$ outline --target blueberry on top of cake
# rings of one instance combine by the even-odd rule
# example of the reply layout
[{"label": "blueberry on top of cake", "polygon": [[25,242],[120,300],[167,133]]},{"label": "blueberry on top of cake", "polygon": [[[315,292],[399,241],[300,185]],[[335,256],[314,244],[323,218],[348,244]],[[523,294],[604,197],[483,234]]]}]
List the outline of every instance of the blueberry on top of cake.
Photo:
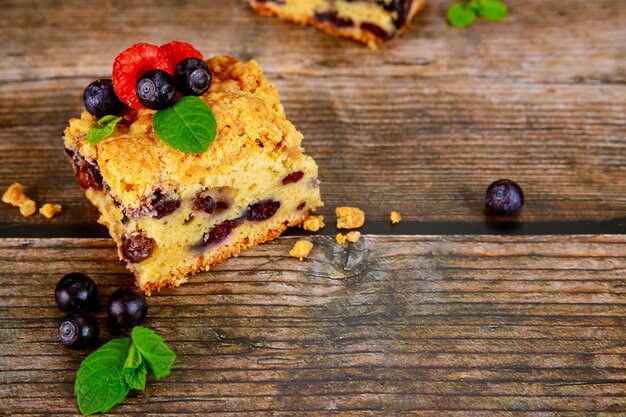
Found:
[{"label": "blueberry on top of cake", "polygon": [[[87,109],[65,129],[65,147],[80,183],[90,201],[98,208],[101,214],[99,222],[107,226],[118,247],[119,254],[136,277],[136,284],[146,293],[167,286],[177,286],[192,274],[241,251],[276,237],[289,226],[299,225],[322,204],[317,179],[317,166],[301,147],[302,136],[286,118],[275,86],[267,81],[256,61],[243,62],[229,56],[217,56],[204,61],[198,51],[182,41],[160,46],[137,44],[121,53],[114,64],[113,81],[102,81],[85,91]],[[107,116],[95,115],[97,106],[103,107]],[[115,97],[124,104],[121,108]]]},{"label": "blueberry on top of cake", "polygon": [[414,16],[425,6],[425,0],[249,0],[253,9],[262,15],[275,16],[301,24],[316,27],[328,33],[356,40],[375,48],[384,42],[392,39],[408,29]]}]

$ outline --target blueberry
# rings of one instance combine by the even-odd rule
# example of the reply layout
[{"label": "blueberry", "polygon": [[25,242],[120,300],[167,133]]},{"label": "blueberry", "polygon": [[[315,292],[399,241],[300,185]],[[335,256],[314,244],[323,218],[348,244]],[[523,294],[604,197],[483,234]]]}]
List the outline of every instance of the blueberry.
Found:
[{"label": "blueberry", "polygon": [[208,246],[217,244],[223,241],[231,234],[232,230],[239,226],[240,222],[239,218],[234,220],[226,220],[221,223],[216,225],[203,235],[202,242],[203,246]]},{"label": "blueberry", "polygon": [[388,32],[384,29],[377,25],[369,22],[364,22],[360,24],[360,29],[371,33],[380,39],[384,40],[388,40],[393,38],[393,34]]},{"label": "blueberry", "polygon": [[140,234],[122,239],[121,251],[124,259],[131,263],[139,263],[151,256],[154,250],[156,242],[152,238],[146,237]]},{"label": "blueberry", "polygon": [[181,200],[173,196],[168,197],[167,195],[161,193],[161,191],[157,191],[153,200],[152,201],[152,206],[156,213],[155,216],[158,220],[171,214],[179,208],[181,204]]},{"label": "blueberry", "polygon": [[64,276],[58,283],[55,290],[55,299],[60,309],[66,311],[85,311],[94,312],[98,310],[98,290],[94,281],[87,275],[80,273],[71,273]]},{"label": "blueberry", "polygon": [[178,63],[175,68],[174,75],[178,91],[184,95],[200,96],[208,90],[211,84],[212,76],[210,71],[206,63],[199,59],[195,58],[187,58]]},{"label": "blueberry", "polygon": [[163,70],[150,70],[142,75],[142,77],[137,81],[136,88],[136,93],[141,104],[150,109],[157,110],[165,109],[171,105],[176,95],[176,90],[174,80],[172,76]]},{"label": "blueberry", "polygon": [[101,173],[97,164],[92,164],[88,162],[78,153],[68,149],[66,149],[66,153],[71,157],[75,168],[75,172],[80,184],[81,188],[85,189],[92,188],[102,191],[104,188],[103,179]]},{"label": "blueberry", "polygon": [[77,173],[77,177],[79,181],[80,185],[83,189],[93,188],[102,191],[104,188],[103,179],[99,167],[83,160],[83,162],[78,166]]},{"label": "blueberry", "polygon": [[94,344],[98,341],[100,330],[99,322],[92,314],[85,312],[74,312],[64,318],[59,325],[58,331],[61,343],[68,348],[77,350],[85,348]]},{"label": "blueberry", "polygon": [[267,199],[248,206],[248,210],[246,216],[249,221],[263,221],[268,219],[272,217],[277,211],[280,207],[280,202],[275,200]]},{"label": "blueberry", "polygon": [[286,176],[282,181],[283,185],[288,185],[286,184],[294,183],[299,181],[304,177],[304,173],[301,171],[296,171]]},{"label": "blueberry", "polygon": [[207,212],[205,213],[209,214],[213,214],[217,208],[217,204],[215,200],[209,195],[204,196],[200,194],[194,201],[193,206],[194,210]]},{"label": "blueberry", "polygon": [[315,13],[315,20],[320,22],[332,24],[334,26],[340,28],[346,28],[354,26],[354,22],[351,18],[341,17],[338,15],[337,11],[327,11],[323,12],[317,11]]},{"label": "blueberry", "polygon": [[511,216],[517,213],[522,207],[524,200],[523,192],[519,185],[512,181],[507,179],[501,179],[493,183],[488,187],[486,192],[485,201],[488,213],[501,216]]},{"label": "blueberry", "polygon": [[87,111],[95,117],[100,118],[106,115],[116,115],[120,113],[124,107],[124,105],[115,93],[113,87],[112,81],[109,79],[99,79],[88,85],[84,91],[83,98],[84,105]]},{"label": "blueberry", "polygon": [[146,317],[148,309],[146,299],[142,293],[132,288],[120,288],[112,293],[108,300],[107,309],[107,315],[112,326],[119,328],[129,328],[140,324]]}]

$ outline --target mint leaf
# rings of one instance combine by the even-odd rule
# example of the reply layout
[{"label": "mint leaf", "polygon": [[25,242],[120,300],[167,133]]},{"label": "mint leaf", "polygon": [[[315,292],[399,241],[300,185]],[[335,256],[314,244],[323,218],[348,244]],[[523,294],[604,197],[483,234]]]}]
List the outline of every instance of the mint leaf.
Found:
[{"label": "mint leaf", "polygon": [[447,17],[449,22],[452,26],[457,28],[466,27],[470,25],[475,22],[476,17],[476,13],[474,9],[470,5],[463,1],[452,4],[447,11]]},{"label": "mint leaf", "polygon": [[142,361],[137,368],[124,368],[123,372],[125,381],[131,389],[140,390],[145,389],[145,385],[147,373],[145,362]]},{"label": "mint leaf", "polygon": [[134,344],[131,343],[128,355],[124,364],[124,370],[128,369],[133,370],[137,369],[142,363],[143,359],[139,351]]},{"label": "mint leaf", "polygon": [[153,119],[153,125],[155,133],[159,136],[159,138],[176,150],[187,153],[204,153],[217,135],[217,126],[215,118],[209,106],[200,98],[193,96],[186,96],[176,101],[171,107],[156,112]]},{"label": "mint leaf", "polygon": [[123,373],[125,381],[129,385],[131,389],[141,390],[145,389],[145,384],[147,372],[146,366],[143,358],[134,343],[131,343],[128,355],[124,364]]},{"label": "mint leaf", "polygon": [[499,21],[505,18],[508,14],[508,9],[506,5],[500,0],[478,0],[476,5],[476,9],[481,17],[486,19],[495,21]]},{"label": "mint leaf", "polygon": [[135,326],[132,331],[132,340],[137,349],[145,361],[147,369],[156,379],[160,379],[165,376],[169,375],[172,366],[176,359],[176,354],[167,346],[162,337],[152,330],[141,326]]},{"label": "mint leaf", "polygon": [[91,124],[91,127],[87,134],[85,139],[87,143],[94,145],[98,144],[101,140],[111,135],[115,127],[122,119],[122,117],[108,115],[103,117],[99,120]]},{"label": "mint leaf", "polygon": [[77,373],[75,385],[75,391],[79,408],[82,414],[87,415],[107,411],[117,404],[123,401],[130,389],[123,376],[123,368],[128,355],[131,342],[130,338],[119,338],[111,341],[104,345],[84,359]]},{"label": "mint leaf", "polygon": [[84,359],[77,373],[75,385],[75,391],[80,412],[86,415],[107,411],[124,400],[130,389],[144,390],[148,370],[158,379],[168,375],[176,358],[175,353],[167,346],[162,338],[152,330],[137,325],[132,332],[132,340],[128,338],[114,339],[100,348]]}]

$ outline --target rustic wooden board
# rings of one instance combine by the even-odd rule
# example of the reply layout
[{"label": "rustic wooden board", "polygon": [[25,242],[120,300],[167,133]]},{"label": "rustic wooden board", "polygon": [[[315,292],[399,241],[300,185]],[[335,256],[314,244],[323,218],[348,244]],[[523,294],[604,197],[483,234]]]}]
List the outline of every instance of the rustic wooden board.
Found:
[{"label": "rustic wooden board", "polygon": [[[305,148],[319,163],[326,216],[338,205],[353,204],[367,211],[366,230],[378,233],[424,233],[414,221],[446,222],[438,231],[459,234],[463,224],[480,225],[484,189],[494,178],[511,177],[523,186],[527,199],[520,221],[576,220],[577,230],[608,230],[615,221],[598,228],[580,220],[626,219],[626,35],[624,2],[609,0],[507,0],[512,15],[501,25],[482,22],[460,31],[445,23],[445,9],[453,0],[432,0],[404,38],[376,51],[305,28],[253,14],[242,0],[188,0],[183,2],[3,0],[0,9],[0,191],[19,180],[39,203],[60,202],[66,211],[52,222],[37,216],[23,220],[15,209],[0,203],[0,233],[23,224],[23,234],[75,236],[82,225],[93,225],[98,215],[77,186],[61,148],[61,133],[68,118],[80,113],[82,89],[93,79],[108,76],[117,52],[137,41],[161,43],[174,39],[189,40],[207,55],[229,53],[243,59],[257,59],[280,91],[287,114],[305,135]],[[338,247],[331,236],[309,237],[317,244],[311,258],[303,263],[286,256],[295,238],[286,236],[229,260],[178,289],[151,296],[147,324],[162,333],[180,356],[171,376],[130,397],[112,415],[178,415],[273,416],[309,415],[538,416],[626,416],[626,345],[625,308],[626,234],[575,236],[367,236],[354,246]],[[102,304],[115,288],[132,283],[108,239],[27,239],[0,239],[0,415],[75,415],[72,380],[85,352],[69,352],[56,341],[56,327],[62,315],[53,304],[54,284],[68,271],[85,271],[100,284]],[[390,210],[401,210],[405,222],[390,231],[386,222]],[[536,230],[545,223],[523,223],[522,231]],[[102,342],[112,337],[104,325]]]},{"label": "rustic wooden board", "polygon": [[[366,236],[354,246],[336,246],[331,237],[317,236],[311,259],[301,262],[285,256],[296,238],[281,238],[227,261],[176,290],[166,290],[150,298],[147,325],[156,328],[172,346],[179,358],[170,377],[160,382],[150,381],[146,391],[131,396],[115,410],[115,415],[160,413],[208,415],[392,415],[412,413],[429,416],[543,416],[624,415],[626,411],[625,310],[626,235],[614,236],[516,237],[392,237]],[[73,383],[75,372],[86,352],[70,352],[56,341],[55,326],[62,315],[54,305],[53,292],[57,280],[68,271],[85,271],[99,283],[102,304],[116,287],[129,284],[131,279],[117,259],[113,244],[107,239],[0,239],[0,411],[12,415],[75,414]],[[102,341],[111,337],[105,325]]]},{"label": "rustic wooden board", "polygon": [[[626,94],[625,3],[618,1],[510,0],[511,16],[501,25],[482,21],[463,31],[450,28],[445,21],[445,10],[450,1],[432,0],[404,38],[376,51],[308,29],[253,14],[244,1],[223,0],[172,2],[110,2],[6,0],[0,4],[0,45],[4,54],[0,64],[0,189],[20,180],[39,202],[62,202],[67,212],[56,223],[93,223],[97,216],[75,183],[60,146],[65,121],[81,111],[81,91],[93,78],[109,76],[113,59],[118,52],[137,40],[161,43],[176,38],[190,41],[206,54],[227,53],[258,60],[279,89],[289,116],[306,136],[305,147],[319,162],[327,214],[337,205],[353,204],[364,208],[370,219],[384,219],[392,209],[401,211],[406,220],[481,220],[483,191],[494,178],[510,177],[519,181],[528,197],[522,220],[563,219],[603,219],[626,216]],[[0,205],[2,222],[23,222],[16,210]],[[46,222],[39,216],[26,222],[37,224]]]}]

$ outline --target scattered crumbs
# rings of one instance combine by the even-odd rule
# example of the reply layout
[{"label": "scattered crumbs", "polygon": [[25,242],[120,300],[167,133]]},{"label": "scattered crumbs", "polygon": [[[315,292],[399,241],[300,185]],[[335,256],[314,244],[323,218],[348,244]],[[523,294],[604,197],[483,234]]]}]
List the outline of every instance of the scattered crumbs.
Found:
[{"label": "scattered crumbs", "polygon": [[365,219],[365,213],[358,208],[354,207],[337,207],[335,211],[337,218],[337,227],[341,229],[352,229],[361,227],[364,223]]},{"label": "scattered crumbs", "polygon": [[22,185],[19,183],[13,183],[2,196],[2,201],[15,207],[19,207],[20,212],[22,216],[27,217],[35,213],[36,209],[36,205],[34,201],[29,198],[24,194]]},{"label": "scattered crumbs", "polygon": [[308,257],[312,250],[313,246],[314,246],[312,242],[305,240],[298,240],[290,251],[289,255],[295,258],[299,258],[302,262],[303,259]]},{"label": "scattered crumbs", "polygon": [[35,213],[36,211],[36,204],[33,200],[29,199],[26,200],[19,204],[19,208],[20,214],[24,217],[28,217]]},{"label": "scattered crumbs", "polygon": [[352,243],[356,243],[360,238],[361,237],[361,233],[357,231],[351,231],[346,234],[346,238],[348,242]]},{"label": "scattered crumbs", "polygon": [[321,216],[309,216],[303,223],[303,229],[309,231],[316,232],[324,227],[325,227],[324,218],[324,216],[319,215]]},{"label": "scattered crumbs", "polygon": [[393,225],[394,224],[398,223],[401,221],[401,217],[400,213],[395,211],[391,211],[390,218],[390,219]]},{"label": "scattered crumbs", "polygon": [[62,206],[59,204],[54,204],[46,203],[39,209],[39,213],[41,214],[48,219],[50,219],[60,214],[62,210]]},{"label": "scattered crumbs", "polygon": [[15,207],[18,207],[21,200],[26,197],[23,192],[23,186],[19,183],[13,183],[7,190],[2,197],[2,201],[5,203],[10,204]]},{"label": "scattered crumbs", "polygon": [[343,244],[347,242],[354,243],[355,243],[360,239],[361,235],[361,233],[357,231],[352,231],[345,234],[346,235],[340,233],[336,235],[336,242],[339,244]]}]

